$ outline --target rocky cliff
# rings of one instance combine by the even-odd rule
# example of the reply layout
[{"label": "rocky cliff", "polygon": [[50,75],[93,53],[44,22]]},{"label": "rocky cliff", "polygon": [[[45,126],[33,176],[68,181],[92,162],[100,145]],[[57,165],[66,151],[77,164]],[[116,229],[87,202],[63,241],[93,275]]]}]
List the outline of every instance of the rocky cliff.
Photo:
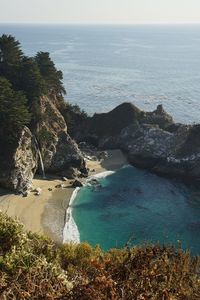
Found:
[{"label": "rocky cliff", "polygon": [[106,149],[120,148],[127,156],[130,163],[138,167],[146,168],[158,174],[173,177],[177,177],[185,179],[200,179],[200,125],[188,125],[176,124],[168,113],[167,113],[160,104],[154,112],[145,112],[140,110],[130,103],[125,103],[120,105],[109,113],[103,114],[97,114],[87,120],[85,126],[82,126],[82,131],[79,131],[78,139],[93,142],[101,148]]},{"label": "rocky cliff", "polygon": [[9,149],[9,153],[6,154],[6,157],[1,157],[0,164],[0,180],[1,186],[6,187],[6,188],[20,192],[24,192],[32,187],[32,180],[38,166],[38,152],[34,140],[33,136],[30,130],[25,126],[19,137],[18,143],[12,148],[14,149]]},{"label": "rocky cliff", "polygon": [[68,135],[66,123],[58,108],[59,104],[55,97],[50,97],[44,96],[39,99],[37,110],[37,115],[34,123],[31,127],[31,131],[26,127],[23,128],[16,143],[13,143],[12,147],[8,149],[6,154],[0,158],[0,186],[19,192],[24,192],[27,190],[31,189],[33,177],[37,171],[41,172],[40,152],[44,167],[46,173],[51,173],[70,178],[73,178],[80,175],[87,175],[87,170],[85,166],[85,161],[75,141]]},{"label": "rocky cliff", "polygon": [[79,141],[88,140],[94,143],[101,144],[103,139],[113,139],[118,137],[123,129],[134,124],[152,124],[157,125],[161,128],[164,129],[173,124],[173,120],[171,116],[164,111],[162,105],[159,105],[155,111],[151,112],[145,112],[141,110],[131,103],[123,103],[108,113],[96,114],[92,117],[86,119],[84,123],[81,123],[81,127],[77,124],[74,131],[74,137]]},{"label": "rocky cliff", "polygon": [[85,163],[84,159],[76,143],[69,135],[67,131],[67,125],[57,106],[56,100],[54,101],[45,96],[40,98],[39,107],[40,117],[34,130],[36,136],[40,146],[44,164],[45,171],[49,173],[59,174],[65,176],[69,178],[73,178],[77,172],[86,172]]},{"label": "rocky cliff", "polygon": [[[154,112],[146,112],[142,111],[130,103],[123,103],[110,112],[102,114],[96,114],[92,117],[87,118],[79,124],[75,124],[73,129],[74,133],[74,137],[78,142],[83,141],[88,141],[102,149],[110,149],[119,148],[125,153],[130,163],[138,167],[146,168],[158,174],[171,177],[177,177],[187,179],[200,179],[200,125],[190,125],[176,124],[170,115],[168,115],[160,104]],[[1,156],[0,165],[0,185],[16,191],[25,191],[31,187],[32,180],[36,172],[40,170],[39,153],[39,149],[43,160],[44,168],[47,173],[51,173],[70,178],[74,178],[78,176],[87,176],[87,171],[84,158],[75,141],[69,136],[66,123],[59,109],[59,104],[55,98],[44,96],[39,99],[37,120],[31,128],[31,132],[26,126],[22,131],[14,148],[10,150],[5,159]]]}]

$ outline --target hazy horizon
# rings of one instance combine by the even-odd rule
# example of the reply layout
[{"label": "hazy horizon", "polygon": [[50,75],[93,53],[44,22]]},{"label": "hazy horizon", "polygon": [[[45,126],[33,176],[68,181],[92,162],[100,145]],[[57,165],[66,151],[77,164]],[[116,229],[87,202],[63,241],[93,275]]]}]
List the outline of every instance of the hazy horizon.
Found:
[{"label": "hazy horizon", "polygon": [[181,22],[183,23],[179,22],[166,23],[162,22],[158,23],[154,22],[150,23],[128,23],[77,23],[58,23],[50,22],[45,23],[37,22],[38,23],[30,22],[1,22],[0,20],[0,24],[3,25],[70,25],[68,26],[73,25],[92,26],[94,25],[99,26],[118,26],[118,25],[122,26],[125,25],[123,26],[145,25],[181,25],[200,25],[200,22]]},{"label": "hazy horizon", "polygon": [[89,25],[98,24],[96,25],[103,24],[131,25],[138,24],[193,24],[200,23],[200,1],[198,0],[143,0],[101,0],[101,2],[98,0],[57,0],[59,1],[50,0],[0,0],[0,5],[1,9],[0,14],[0,23],[39,24],[84,24]]}]

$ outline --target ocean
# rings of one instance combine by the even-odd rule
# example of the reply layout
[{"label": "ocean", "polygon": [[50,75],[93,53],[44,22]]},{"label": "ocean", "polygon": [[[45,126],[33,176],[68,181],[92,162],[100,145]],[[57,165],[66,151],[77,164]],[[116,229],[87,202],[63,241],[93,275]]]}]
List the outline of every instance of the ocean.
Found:
[{"label": "ocean", "polygon": [[192,254],[200,254],[200,189],[199,185],[185,185],[175,180],[169,180],[150,173],[145,170],[139,170],[131,166],[126,166],[107,176],[98,179],[100,184],[99,187],[88,185],[79,190],[72,204],[72,216],[75,224],[72,223],[69,232],[73,234],[74,241],[87,241],[92,245],[98,244],[105,250],[115,247],[119,248],[124,246],[128,243],[131,245],[139,245],[147,243],[156,243],[173,245],[179,247],[190,250]]},{"label": "ocean", "polygon": [[[58,68],[63,71],[65,87],[67,91],[66,101],[79,105],[90,115],[96,112],[106,112],[123,102],[131,101],[140,108],[146,110],[154,110],[158,104],[163,104],[164,108],[172,115],[175,121],[186,123],[200,123],[200,25],[156,25],[114,26],[48,25],[4,25],[0,24],[0,33],[12,34],[21,42],[23,51],[27,55],[34,56],[37,51],[48,51]],[[78,231],[78,238],[82,241],[86,240],[94,245],[98,243],[105,249],[112,247],[121,247],[131,240],[133,244],[139,244],[150,241],[154,242],[179,244],[180,240],[184,248],[190,248],[193,254],[200,254],[200,188],[196,186],[187,186],[178,182],[161,178],[148,172],[131,167],[127,167],[119,170],[110,176],[100,179],[101,188],[97,189],[87,186],[80,190],[72,205],[71,214],[75,222],[72,227],[76,229],[75,237]]]},{"label": "ocean", "polygon": [[59,69],[63,70],[64,82],[67,92],[67,100],[80,106],[90,114],[108,111],[123,102],[130,101],[138,105],[141,109],[154,110],[158,104],[163,104],[165,109],[172,115],[176,121],[188,123],[199,122],[200,110],[200,25],[125,25],[121,26],[61,25],[0,25],[0,33],[13,34],[22,44],[22,48],[25,54],[32,56],[38,51],[48,51]]}]

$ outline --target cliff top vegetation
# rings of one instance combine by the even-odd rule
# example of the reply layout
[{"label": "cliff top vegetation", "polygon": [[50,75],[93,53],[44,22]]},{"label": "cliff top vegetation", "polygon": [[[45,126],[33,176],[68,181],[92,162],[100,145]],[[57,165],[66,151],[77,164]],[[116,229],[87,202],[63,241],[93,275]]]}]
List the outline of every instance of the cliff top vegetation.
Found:
[{"label": "cliff top vegetation", "polygon": [[130,248],[126,246],[122,249],[113,249],[107,252],[102,251],[98,246],[93,248],[86,243],[75,245],[71,244],[57,245],[48,238],[24,231],[23,225],[1,213],[0,216],[0,299],[92,299],[98,300],[119,299],[142,299],[173,300],[177,299],[186,300],[196,300],[200,298],[199,258],[190,256],[189,252],[184,252],[181,248],[177,249],[171,246],[151,245]]}]

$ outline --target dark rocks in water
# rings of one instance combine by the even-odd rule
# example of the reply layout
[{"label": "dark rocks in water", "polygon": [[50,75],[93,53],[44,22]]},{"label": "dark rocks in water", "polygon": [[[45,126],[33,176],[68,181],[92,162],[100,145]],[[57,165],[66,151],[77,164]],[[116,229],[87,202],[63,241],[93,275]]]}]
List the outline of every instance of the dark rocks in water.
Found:
[{"label": "dark rocks in water", "polygon": [[97,179],[93,178],[89,181],[89,184],[94,185],[99,185],[99,181]]},{"label": "dark rocks in water", "polygon": [[91,186],[94,191],[99,191],[102,187],[102,186],[99,181],[95,178],[91,178],[93,179],[90,179],[88,183],[90,184],[88,185],[92,185]]},{"label": "dark rocks in water", "polygon": [[77,187],[82,187],[83,185],[83,184],[81,181],[77,180],[76,180],[72,183],[72,187],[76,188]]}]

